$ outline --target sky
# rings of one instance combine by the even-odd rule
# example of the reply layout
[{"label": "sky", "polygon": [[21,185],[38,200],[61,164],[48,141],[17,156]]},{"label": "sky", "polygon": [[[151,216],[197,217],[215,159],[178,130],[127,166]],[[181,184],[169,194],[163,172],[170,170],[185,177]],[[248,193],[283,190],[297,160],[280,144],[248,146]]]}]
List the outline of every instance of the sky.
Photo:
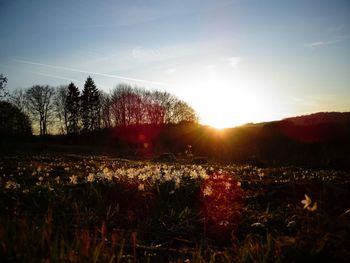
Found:
[{"label": "sky", "polygon": [[350,1],[346,0],[219,0],[215,1],[203,0],[136,0],[132,1],[92,0],[62,0],[58,1],[36,0],[0,0],[0,70],[8,79],[8,89],[28,88],[35,84],[57,86],[68,84],[73,81],[81,90],[87,77],[91,75],[99,89],[109,92],[121,82],[149,89],[156,89],[170,92],[191,105],[199,115],[201,123],[220,128],[279,119],[322,111],[350,111]]}]

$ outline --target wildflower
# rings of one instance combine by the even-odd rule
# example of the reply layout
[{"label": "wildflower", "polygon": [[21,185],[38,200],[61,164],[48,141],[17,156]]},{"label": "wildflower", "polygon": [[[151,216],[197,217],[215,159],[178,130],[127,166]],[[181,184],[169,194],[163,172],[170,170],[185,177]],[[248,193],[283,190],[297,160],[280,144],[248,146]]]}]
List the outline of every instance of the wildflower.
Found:
[{"label": "wildflower", "polygon": [[43,167],[39,166],[38,165],[37,170],[38,173],[41,172],[42,168]]},{"label": "wildflower", "polygon": [[305,205],[304,206],[303,208],[305,209],[307,208],[311,205],[312,201],[311,198],[307,195],[305,193],[304,197],[305,195],[305,199],[300,202]]},{"label": "wildflower", "polygon": [[225,227],[229,225],[229,222],[226,220],[219,222],[220,227],[221,226],[224,226]]},{"label": "wildflower", "polygon": [[93,173],[89,173],[88,178],[87,176],[87,181],[90,182],[94,182],[95,181],[95,177]]},{"label": "wildflower", "polygon": [[350,209],[348,209],[341,215],[345,215],[350,214]]},{"label": "wildflower", "polygon": [[60,182],[60,177],[58,175],[55,179],[56,183],[59,184]]},{"label": "wildflower", "polygon": [[311,212],[313,212],[317,210],[317,202],[315,202],[312,207],[308,207],[307,210]]},{"label": "wildflower", "polygon": [[175,180],[175,189],[179,189],[180,187],[180,185],[181,181],[179,177],[176,177]]},{"label": "wildflower", "polygon": [[140,191],[144,191],[145,189],[144,183],[143,185],[142,183],[138,185],[138,190]]},{"label": "wildflower", "polygon": [[297,225],[296,221],[293,220],[291,221],[287,224],[287,228],[295,228]]},{"label": "wildflower", "polygon": [[204,189],[203,191],[203,195],[205,196],[209,196],[212,195],[212,190],[211,186],[207,185]]},{"label": "wildflower", "polygon": [[8,189],[16,189],[18,185],[16,184],[17,183],[11,180],[10,180],[6,182],[5,188]]},{"label": "wildflower", "polygon": [[309,196],[305,194],[305,199],[300,202],[305,205],[304,206],[303,208],[309,210],[307,211],[313,212],[317,210],[317,202],[313,202],[315,203],[312,205],[312,201],[310,197]]},{"label": "wildflower", "polygon": [[77,176],[75,175],[73,175],[69,177],[71,185],[72,184],[77,184]]},{"label": "wildflower", "polygon": [[251,227],[256,228],[263,228],[266,226],[264,224],[257,222],[252,224],[251,223]]}]

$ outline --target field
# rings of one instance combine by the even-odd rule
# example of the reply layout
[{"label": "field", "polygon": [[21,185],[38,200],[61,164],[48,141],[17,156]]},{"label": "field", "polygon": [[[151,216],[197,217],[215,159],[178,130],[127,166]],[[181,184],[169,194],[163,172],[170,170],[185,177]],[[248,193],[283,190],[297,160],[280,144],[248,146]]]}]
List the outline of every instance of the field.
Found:
[{"label": "field", "polygon": [[0,165],[0,258],[7,262],[322,262],[350,262],[350,173],[328,170],[307,170],[296,167],[262,168],[247,166],[209,164],[197,165],[185,162],[161,163],[116,159],[100,156],[88,156],[69,155],[61,156],[47,155],[1,157]]}]

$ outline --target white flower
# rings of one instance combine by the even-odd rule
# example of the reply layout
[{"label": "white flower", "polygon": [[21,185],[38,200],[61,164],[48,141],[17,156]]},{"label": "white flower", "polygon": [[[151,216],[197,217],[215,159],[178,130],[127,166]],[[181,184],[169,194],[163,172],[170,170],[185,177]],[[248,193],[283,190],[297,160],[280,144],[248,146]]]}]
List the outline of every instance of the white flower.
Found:
[{"label": "white flower", "polygon": [[72,184],[77,184],[77,179],[78,179],[76,175],[73,175],[69,177],[71,185]]},{"label": "white flower", "polygon": [[317,202],[313,202],[315,203],[312,205],[312,201],[310,197],[309,196],[305,194],[305,199],[300,202],[305,205],[304,206],[303,208],[309,210],[307,211],[313,212],[317,210]]},{"label": "white flower", "polygon": [[93,173],[89,173],[89,175],[87,177],[87,181],[90,182],[94,182],[95,181],[95,177]]},{"label": "white flower", "polygon": [[251,223],[251,227],[258,228],[263,228],[266,226],[264,224],[257,222],[252,224]]},{"label": "white flower", "polygon": [[203,193],[204,196],[208,196],[212,195],[213,192],[211,186],[208,186],[208,185],[204,188]]},{"label": "white flower", "polygon": [[138,190],[140,191],[144,191],[145,189],[144,183],[143,185],[142,183],[138,185]]},{"label": "white flower", "polygon": [[10,180],[6,182],[5,188],[8,189],[16,189],[17,187],[17,186],[16,182]]},{"label": "white flower", "polygon": [[229,182],[225,182],[225,189],[228,190],[231,188],[231,184]]},{"label": "white flower", "polygon": [[307,208],[311,205],[312,201],[311,198],[307,195],[305,193],[304,197],[305,195],[305,199],[300,202],[305,205],[304,206],[303,208],[305,209]]}]

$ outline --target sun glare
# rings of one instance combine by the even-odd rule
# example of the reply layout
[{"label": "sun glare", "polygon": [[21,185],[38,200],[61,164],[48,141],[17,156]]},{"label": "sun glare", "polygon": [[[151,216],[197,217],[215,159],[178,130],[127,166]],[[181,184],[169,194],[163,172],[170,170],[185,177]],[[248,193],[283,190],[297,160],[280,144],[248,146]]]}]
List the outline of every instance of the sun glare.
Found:
[{"label": "sun glare", "polygon": [[202,124],[211,126],[219,130],[226,128],[230,128],[248,123],[255,123],[277,119],[284,113],[286,109],[282,109],[279,102],[281,101],[273,90],[273,83],[268,83],[264,81],[256,74],[235,68],[228,69],[222,66],[215,66],[202,69],[188,69],[188,72],[193,72],[185,80],[184,85],[189,85],[194,90],[192,94],[187,94],[188,100],[198,113]]},{"label": "sun glare", "polygon": [[213,127],[219,130],[226,128],[230,128],[248,123],[266,121],[274,118],[273,113],[273,109],[271,106],[272,102],[262,94],[256,92],[252,93],[247,91],[247,89],[239,90],[235,90],[228,90],[221,96],[208,95],[208,100],[210,100],[210,106],[201,111],[201,122],[206,125]]}]

